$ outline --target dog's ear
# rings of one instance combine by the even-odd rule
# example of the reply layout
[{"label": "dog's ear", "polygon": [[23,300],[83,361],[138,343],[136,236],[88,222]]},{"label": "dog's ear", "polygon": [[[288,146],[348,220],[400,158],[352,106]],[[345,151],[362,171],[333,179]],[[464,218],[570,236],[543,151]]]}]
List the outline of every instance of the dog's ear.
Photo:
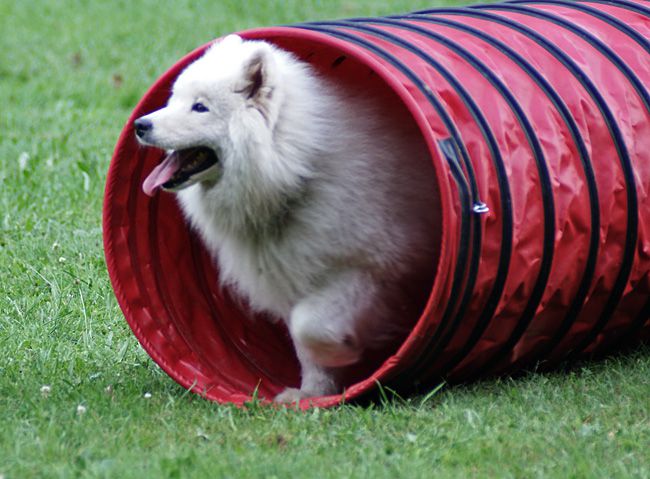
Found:
[{"label": "dog's ear", "polygon": [[262,99],[268,96],[272,90],[271,86],[272,60],[270,52],[265,48],[261,48],[256,50],[252,57],[248,60],[244,66],[244,80],[243,85],[240,91],[247,99]]},{"label": "dog's ear", "polygon": [[235,34],[230,34],[228,35],[215,41],[215,45],[217,44],[221,44],[222,46],[227,45],[237,45],[242,43],[243,39],[239,36]]}]

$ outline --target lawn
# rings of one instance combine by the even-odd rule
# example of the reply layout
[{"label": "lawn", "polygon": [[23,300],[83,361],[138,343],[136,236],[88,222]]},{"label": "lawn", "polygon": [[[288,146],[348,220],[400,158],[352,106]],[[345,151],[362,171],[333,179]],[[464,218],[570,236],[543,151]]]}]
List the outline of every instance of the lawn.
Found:
[{"label": "lawn", "polygon": [[128,115],[148,86],[185,53],[221,34],[250,27],[320,19],[402,12],[432,6],[431,0],[298,1],[154,1],[0,0],[0,245],[0,479],[40,477],[477,477],[650,477],[650,348],[646,347],[596,363],[584,363],[570,371],[486,381],[463,387],[450,387],[433,396],[361,407],[352,405],[303,413],[254,405],[245,410],[209,403],[175,385],[144,353],[127,326],[111,290],[102,251],[101,208],[105,176],[114,144]]}]

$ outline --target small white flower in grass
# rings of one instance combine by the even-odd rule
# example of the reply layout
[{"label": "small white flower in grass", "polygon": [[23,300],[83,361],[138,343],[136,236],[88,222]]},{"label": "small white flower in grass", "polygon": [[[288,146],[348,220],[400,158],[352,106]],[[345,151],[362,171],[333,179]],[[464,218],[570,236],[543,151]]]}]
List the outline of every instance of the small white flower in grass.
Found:
[{"label": "small white flower in grass", "polygon": [[67,261],[68,260],[64,257],[59,257],[58,260],[59,263],[63,263]]},{"label": "small white flower in grass", "polygon": [[585,437],[593,436],[594,434],[598,432],[600,426],[587,423],[583,423],[578,432],[580,436]]},{"label": "small white flower in grass", "polygon": [[80,404],[79,404],[76,409],[77,415],[81,416],[85,414],[87,412],[87,408],[84,405]]},{"label": "small white flower in grass", "polygon": [[406,433],[405,437],[407,441],[411,443],[415,443],[417,441],[417,437],[415,434],[411,433]]},{"label": "small white flower in grass", "polygon": [[43,385],[40,389],[41,395],[44,397],[48,397],[51,391],[51,386],[47,385]]},{"label": "small white flower in grass", "polygon": [[81,174],[82,174],[83,182],[83,187],[84,191],[88,192],[90,188],[90,177],[87,172],[82,171]]},{"label": "small white flower in grass", "polygon": [[153,395],[149,392],[145,392],[143,396],[146,399],[150,399],[152,396]]},{"label": "small white flower in grass", "polygon": [[22,152],[19,156],[18,160],[19,166],[19,170],[22,172],[26,170],[30,157],[28,153],[26,152]]},{"label": "small white flower in grass", "polygon": [[53,249],[57,249],[61,246],[60,245],[59,243],[55,241],[52,245],[52,249],[55,250]]}]

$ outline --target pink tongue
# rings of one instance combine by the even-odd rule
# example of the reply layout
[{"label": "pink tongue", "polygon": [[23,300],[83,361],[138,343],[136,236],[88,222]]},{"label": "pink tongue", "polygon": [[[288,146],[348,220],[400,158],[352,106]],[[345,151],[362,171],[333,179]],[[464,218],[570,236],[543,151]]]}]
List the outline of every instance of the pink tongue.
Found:
[{"label": "pink tongue", "polygon": [[156,166],[143,182],[142,188],[145,194],[149,196],[153,196],[159,187],[171,179],[181,166],[181,162],[179,160],[179,155],[175,151],[166,157],[160,164]]}]

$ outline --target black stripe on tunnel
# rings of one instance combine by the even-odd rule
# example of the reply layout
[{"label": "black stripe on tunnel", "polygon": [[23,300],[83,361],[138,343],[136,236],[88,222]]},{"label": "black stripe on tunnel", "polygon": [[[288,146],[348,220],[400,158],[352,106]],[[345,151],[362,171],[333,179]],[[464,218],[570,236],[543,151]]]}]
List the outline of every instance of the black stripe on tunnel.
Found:
[{"label": "black stripe on tunnel", "polygon": [[[567,355],[567,359],[573,359],[588,347],[597,337],[611,319],[621,299],[632,270],[638,236],[638,201],[634,171],[630,156],[621,133],[612,115],[610,128],[616,125],[616,131],[620,138],[620,144],[619,157],[626,185],[627,205],[627,230],[622,264],[608,300],[599,319],[590,331],[586,334],[573,351]],[[481,10],[487,9],[517,13],[548,21],[569,31],[586,41],[613,64],[629,81],[643,102],[646,109],[650,112],[650,98],[641,81],[625,62],[606,45],[592,34],[584,29],[557,16],[532,8],[507,5],[481,6],[472,7]],[[585,81],[590,81],[585,76]],[[611,111],[607,110],[610,116]]]},{"label": "black stripe on tunnel", "polygon": [[[335,36],[363,47],[384,59],[406,76],[421,92],[434,108],[446,127],[454,143],[455,149],[460,152],[465,164],[469,162],[468,156],[459,133],[453,122],[438,100],[433,95],[431,90],[412,70],[396,57],[368,41],[353,35],[327,26],[335,26],[354,27],[354,24],[348,24],[344,22],[333,22],[325,24],[305,24],[291,26],[295,28],[301,28],[320,32]],[[445,329],[450,316],[456,308],[460,297],[460,292],[467,267],[467,262],[469,251],[470,212],[469,205],[472,199],[467,188],[464,182],[458,185],[462,211],[461,220],[461,235],[458,256],[454,272],[451,291],[447,307],[434,337],[429,339],[429,344],[434,343]],[[408,371],[404,371],[397,380],[405,384],[413,381],[420,377],[417,370],[412,367]]]},{"label": "black stripe on tunnel", "polygon": [[[532,317],[536,309],[546,285],[552,262],[554,242],[554,206],[550,178],[541,147],[532,126],[518,103],[503,84],[494,76],[494,86],[499,85],[499,91],[506,100],[515,114],[527,138],[534,155],[539,173],[544,207],[544,225],[545,229],[542,259],[537,281],[522,317]],[[489,73],[489,69],[474,57],[454,43],[442,37],[435,39],[446,44],[448,48],[454,49],[476,68]],[[425,368],[430,365],[429,351],[416,363],[421,368]],[[428,56],[416,49],[414,52],[428,61],[436,62]],[[413,46],[394,36],[390,37],[397,39],[401,44],[406,43],[410,52]],[[340,25],[350,27],[346,22],[335,22]],[[368,27],[363,28],[357,24],[356,28],[367,31]],[[375,21],[370,19],[357,19],[357,21]],[[422,371],[419,371],[419,378],[423,377]],[[432,354],[438,352],[432,349]],[[384,36],[389,34],[382,32]]]},{"label": "black stripe on tunnel", "polygon": [[576,2],[584,2],[593,3],[612,6],[636,12],[646,16],[650,17],[650,9],[642,5],[626,0],[576,0]]},{"label": "black stripe on tunnel", "polygon": [[[437,24],[463,31],[480,39],[494,47],[509,58],[531,77],[553,104],[561,115],[569,130],[579,153],[589,193],[591,230],[589,249],[582,278],[574,299],[561,326],[555,336],[563,337],[573,323],[576,313],[580,308],[588,292],[594,273],[598,251],[598,245],[600,225],[600,209],[598,201],[598,192],[593,167],[590,160],[589,154],[579,130],[568,108],[559,95],[542,75],[533,68],[531,64],[520,55],[504,43],[475,28],[451,20],[420,15],[391,17],[408,20]],[[455,357],[451,359],[443,369],[449,371],[463,359],[480,338],[484,330],[479,330],[473,337],[473,343],[468,343],[469,349],[464,349]],[[484,66],[481,71],[489,81],[494,82],[494,74]],[[536,356],[541,357],[549,351],[544,351]],[[414,25],[411,29],[423,30]],[[554,342],[550,341],[550,348],[554,347]],[[485,321],[489,322],[489,316]],[[560,336],[560,330],[564,331]]]},{"label": "black stripe on tunnel", "polygon": [[[630,37],[645,50],[650,54],[650,44],[644,37],[627,25],[615,17],[589,6],[575,2],[568,2],[560,0],[509,0],[504,3],[515,5],[529,6],[546,5],[558,6],[586,13],[614,27]],[[650,14],[650,10],[646,14]]]}]

